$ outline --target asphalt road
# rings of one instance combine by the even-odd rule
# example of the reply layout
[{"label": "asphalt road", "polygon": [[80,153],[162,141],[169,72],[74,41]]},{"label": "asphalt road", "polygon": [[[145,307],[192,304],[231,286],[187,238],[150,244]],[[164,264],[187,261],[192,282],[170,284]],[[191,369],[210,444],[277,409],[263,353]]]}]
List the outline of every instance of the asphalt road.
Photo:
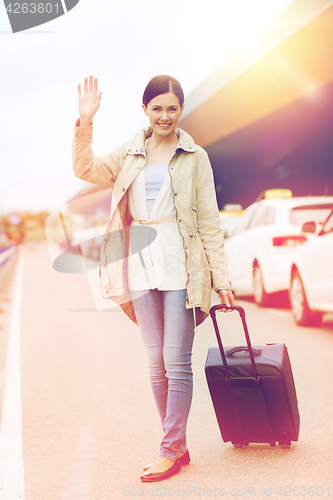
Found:
[{"label": "asphalt road", "polygon": [[[53,271],[45,244],[25,248],[20,329],[22,426],[22,439],[25,500],[119,500],[126,498],[269,498],[275,500],[285,498],[333,498],[333,316],[326,316],[322,328],[300,328],[295,325],[288,309],[259,309],[250,301],[236,300],[245,307],[252,343],[281,342],[287,345],[295,379],[301,419],[300,438],[289,450],[256,443],[240,450],[222,441],[205,379],[204,368],[208,347],[217,345],[209,317],[198,329],[193,350],[194,396],[188,426],[188,444],[192,460],[179,474],[160,483],[141,483],[142,466],[156,458],[162,436],[159,419],[152,396],[147,372],[145,352],[138,329],[119,308],[97,310],[87,277],[83,274],[63,274]],[[239,316],[235,313],[218,314],[226,345],[243,345],[244,341]],[[0,366],[1,400],[6,382],[4,370],[4,352],[11,308],[10,301],[2,314]],[[1,499],[16,500],[22,496]],[[9,293],[14,294],[13,284]]]}]

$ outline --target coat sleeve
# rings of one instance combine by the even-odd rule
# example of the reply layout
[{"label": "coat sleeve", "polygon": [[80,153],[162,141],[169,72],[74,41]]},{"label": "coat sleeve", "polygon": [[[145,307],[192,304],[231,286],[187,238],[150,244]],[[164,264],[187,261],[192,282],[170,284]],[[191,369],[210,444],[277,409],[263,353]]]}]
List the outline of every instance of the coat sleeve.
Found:
[{"label": "coat sleeve", "polygon": [[220,225],[219,212],[217,202],[212,168],[207,154],[203,149],[198,147],[197,176],[197,218],[198,232],[202,241],[206,257],[212,274],[213,286],[216,291],[219,289],[231,289],[227,267],[227,260],[225,251],[223,231]]},{"label": "coat sleeve", "polygon": [[114,183],[117,177],[122,164],[126,155],[126,147],[125,143],[109,153],[97,156],[93,156],[92,145],[93,126],[77,126],[77,123],[74,128],[72,147],[72,161],[73,171],[76,176],[81,179],[94,184],[105,183]]}]

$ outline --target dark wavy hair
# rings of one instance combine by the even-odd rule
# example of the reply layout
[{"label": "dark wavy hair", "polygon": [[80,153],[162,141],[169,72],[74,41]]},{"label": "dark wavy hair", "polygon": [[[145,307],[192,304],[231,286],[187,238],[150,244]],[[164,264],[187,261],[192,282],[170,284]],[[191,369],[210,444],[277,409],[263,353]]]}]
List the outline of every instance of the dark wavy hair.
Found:
[{"label": "dark wavy hair", "polygon": [[159,75],[152,78],[147,85],[143,94],[142,103],[147,107],[148,103],[153,99],[159,95],[171,92],[175,94],[179,98],[180,107],[182,107],[184,100],[184,94],[180,84],[176,79],[171,76],[167,75]]}]

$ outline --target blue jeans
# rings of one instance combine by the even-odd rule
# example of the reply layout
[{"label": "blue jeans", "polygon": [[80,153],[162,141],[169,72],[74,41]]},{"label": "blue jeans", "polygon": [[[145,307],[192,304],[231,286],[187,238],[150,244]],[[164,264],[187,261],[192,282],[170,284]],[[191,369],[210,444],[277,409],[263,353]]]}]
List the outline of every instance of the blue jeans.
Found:
[{"label": "blue jeans", "polygon": [[179,452],[187,452],[186,439],[186,426],[192,400],[193,388],[193,377],[191,365],[192,348],[194,337],[194,322],[192,309],[185,308],[186,290],[162,291],[156,289],[148,291],[140,297],[141,292],[130,292],[139,327],[146,349],[149,374],[153,393],[162,424],[164,435],[160,448],[159,456],[175,461]]}]

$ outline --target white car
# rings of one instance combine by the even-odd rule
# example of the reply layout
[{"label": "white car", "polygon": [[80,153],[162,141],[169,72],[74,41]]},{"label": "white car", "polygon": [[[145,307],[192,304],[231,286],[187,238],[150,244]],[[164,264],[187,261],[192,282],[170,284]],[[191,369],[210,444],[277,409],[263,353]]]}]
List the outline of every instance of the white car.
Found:
[{"label": "white car", "polygon": [[236,204],[226,204],[220,212],[220,225],[223,231],[224,237],[227,238],[233,231],[237,224],[239,216],[242,214],[243,210],[242,205]]},{"label": "white car", "polygon": [[[291,272],[290,299],[293,317],[296,323],[301,326],[312,325],[320,325],[323,314],[327,312],[333,312],[333,211],[326,221],[323,227],[318,232],[316,237],[307,242],[298,249],[294,254]],[[311,221],[303,225],[303,231],[316,232],[317,228],[315,222]]]},{"label": "white car", "polygon": [[249,206],[239,218],[238,223],[231,236],[225,240],[229,271],[232,287],[236,295],[253,295],[256,303],[260,306],[266,305],[269,301],[269,294],[276,292],[289,290],[292,259],[295,248],[313,236],[301,231],[301,227],[304,222],[312,220],[319,225],[325,221],[333,207],[333,196],[324,196],[322,197],[309,197],[269,198],[261,200]]}]

